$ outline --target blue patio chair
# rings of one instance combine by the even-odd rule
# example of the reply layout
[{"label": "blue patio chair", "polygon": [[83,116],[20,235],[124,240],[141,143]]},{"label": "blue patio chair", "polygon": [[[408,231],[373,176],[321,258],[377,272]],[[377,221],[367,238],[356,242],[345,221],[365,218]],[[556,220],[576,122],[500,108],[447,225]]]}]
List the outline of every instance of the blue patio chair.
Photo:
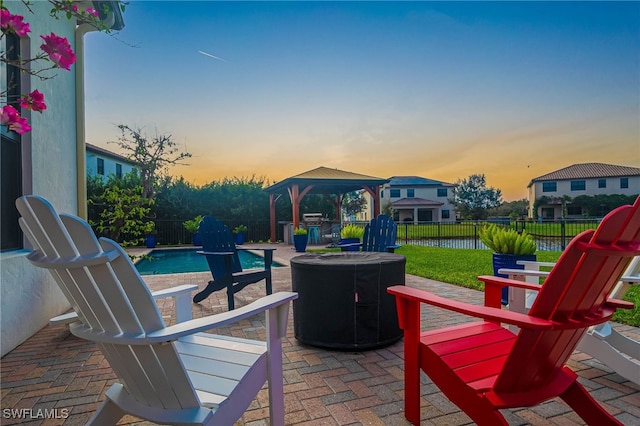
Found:
[{"label": "blue patio chair", "polygon": [[362,251],[371,252],[387,252],[392,253],[401,246],[396,243],[397,227],[393,219],[387,215],[381,214],[369,222],[365,227],[362,242],[353,244],[340,244],[340,248],[348,248],[356,246],[360,246]]},{"label": "blue patio chair", "polygon": [[[194,303],[199,303],[215,291],[227,288],[228,310],[234,310],[234,295],[248,285],[259,282],[264,279],[266,284],[266,295],[272,294],[272,281],[271,268],[273,261],[273,248],[263,248],[237,247],[234,238],[227,226],[218,221],[211,216],[205,216],[200,223],[198,233],[202,236],[203,250],[197,253],[205,255],[213,277],[204,290],[196,294],[193,299]],[[238,250],[264,250],[264,269],[254,269],[243,271],[238,254]]]}]

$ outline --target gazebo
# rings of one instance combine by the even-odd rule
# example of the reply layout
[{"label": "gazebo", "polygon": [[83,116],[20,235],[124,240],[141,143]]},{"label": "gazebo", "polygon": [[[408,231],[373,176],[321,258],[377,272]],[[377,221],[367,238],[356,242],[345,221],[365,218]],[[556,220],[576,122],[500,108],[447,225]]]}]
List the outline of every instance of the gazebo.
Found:
[{"label": "gazebo", "polygon": [[276,214],[275,203],[285,192],[289,194],[292,206],[292,216],[294,229],[300,225],[300,212],[299,208],[300,202],[306,194],[321,194],[331,199],[336,207],[336,220],[340,221],[342,195],[356,190],[363,189],[371,195],[373,200],[373,212],[374,216],[380,215],[380,196],[379,187],[390,180],[324,167],[317,168],[288,178],[265,189],[269,194],[270,212],[270,240],[274,243],[277,239]]}]

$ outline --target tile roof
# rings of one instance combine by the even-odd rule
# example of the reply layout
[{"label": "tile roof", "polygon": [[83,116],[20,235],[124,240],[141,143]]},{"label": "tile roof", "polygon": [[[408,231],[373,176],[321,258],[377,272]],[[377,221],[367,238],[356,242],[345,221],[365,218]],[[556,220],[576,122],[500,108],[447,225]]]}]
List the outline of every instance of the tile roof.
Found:
[{"label": "tile roof", "polygon": [[617,177],[621,177],[640,176],[640,168],[628,166],[624,166],[599,163],[582,163],[569,166],[541,176],[532,179],[528,186],[529,187],[535,182],[555,180],[583,179],[594,178]]},{"label": "tile roof", "polygon": [[453,186],[453,184],[448,183],[436,180],[425,178],[417,176],[391,176],[389,186]]}]

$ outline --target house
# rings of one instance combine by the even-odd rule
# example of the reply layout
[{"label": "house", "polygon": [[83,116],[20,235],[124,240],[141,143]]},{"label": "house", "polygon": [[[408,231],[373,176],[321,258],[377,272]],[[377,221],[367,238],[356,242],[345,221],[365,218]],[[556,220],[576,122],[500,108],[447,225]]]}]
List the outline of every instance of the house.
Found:
[{"label": "house", "polygon": [[[2,53],[10,52],[25,60],[34,58],[41,53],[42,35],[48,35],[52,32],[68,40],[77,57],[69,72],[60,70],[53,78],[42,80],[28,73],[20,73],[3,63],[2,87],[11,87],[17,95],[38,90],[46,96],[47,109],[42,113],[23,112],[32,127],[31,131],[20,135],[2,126],[1,208],[0,295],[1,326],[0,347],[3,356],[47,324],[48,319],[68,310],[70,305],[48,272],[32,266],[25,258],[29,251],[18,224],[18,214],[14,204],[16,198],[24,194],[38,194],[50,200],[58,211],[86,216],[86,177],[84,127],[84,35],[96,29],[91,25],[64,18],[56,19],[50,16],[51,2],[32,2],[27,6],[21,1],[6,1],[2,3],[13,15],[22,15],[32,31],[23,37],[8,33],[0,39]],[[99,12],[99,19],[113,30],[120,30],[125,26],[117,1],[91,1],[85,0],[74,5],[91,7]],[[10,79],[18,74],[21,78]]]},{"label": "house", "polygon": [[[630,196],[640,194],[640,168],[635,167],[600,163],[582,163],[572,165],[532,179],[528,185],[529,217],[533,218],[554,219],[564,217],[582,217],[583,212],[581,206],[573,206],[567,200],[583,195],[587,196],[620,194]],[[563,216],[563,205],[567,209]]]},{"label": "house", "polygon": [[110,151],[88,143],[86,143],[86,156],[87,176],[103,176],[107,177],[111,175],[121,178],[135,169],[135,164],[127,158],[123,156]]},{"label": "house", "polygon": [[388,183],[382,186],[380,198],[383,210],[389,206],[394,210],[394,220],[401,222],[409,221],[414,223],[421,222],[454,222],[456,218],[454,207],[449,200],[452,195],[452,189],[456,185],[440,181],[414,176],[395,176],[390,178]]}]

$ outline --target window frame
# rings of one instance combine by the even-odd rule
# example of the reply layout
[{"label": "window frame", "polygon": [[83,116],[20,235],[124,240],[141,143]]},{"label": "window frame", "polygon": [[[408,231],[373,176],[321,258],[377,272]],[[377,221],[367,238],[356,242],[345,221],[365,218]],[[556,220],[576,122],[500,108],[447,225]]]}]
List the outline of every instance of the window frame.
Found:
[{"label": "window frame", "polygon": [[629,187],[629,178],[627,177],[621,177],[620,180],[620,188],[623,189],[628,189]]},{"label": "window frame", "polygon": [[[7,126],[2,126],[0,141],[2,164],[0,171],[0,178],[2,182],[0,189],[0,203],[1,207],[0,224],[0,252],[18,250],[24,248],[24,240],[22,232],[18,224],[19,214],[15,206],[15,200],[24,194],[25,190],[24,163],[24,155],[30,152],[28,143],[25,141],[30,141],[29,136],[24,136],[8,130]],[[28,88],[29,83],[16,66],[2,63],[2,75],[7,79],[3,83],[6,88],[6,104],[12,106],[21,113],[24,118],[30,119],[29,111],[21,111],[19,104],[19,99],[23,89]],[[22,51],[27,51],[23,46],[23,39],[12,33],[3,35],[2,47],[8,60],[19,60]]]},{"label": "window frame", "polygon": [[570,183],[570,190],[573,191],[585,191],[586,189],[586,181],[584,180],[572,180]]},{"label": "window frame", "polygon": [[446,197],[448,196],[448,192],[447,188],[437,188],[437,197]]},{"label": "window frame", "polygon": [[557,192],[557,182],[553,181],[551,182],[542,182],[542,192]]},{"label": "window frame", "polygon": [[390,189],[390,198],[400,198],[401,196],[401,190],[399,189]]}]

